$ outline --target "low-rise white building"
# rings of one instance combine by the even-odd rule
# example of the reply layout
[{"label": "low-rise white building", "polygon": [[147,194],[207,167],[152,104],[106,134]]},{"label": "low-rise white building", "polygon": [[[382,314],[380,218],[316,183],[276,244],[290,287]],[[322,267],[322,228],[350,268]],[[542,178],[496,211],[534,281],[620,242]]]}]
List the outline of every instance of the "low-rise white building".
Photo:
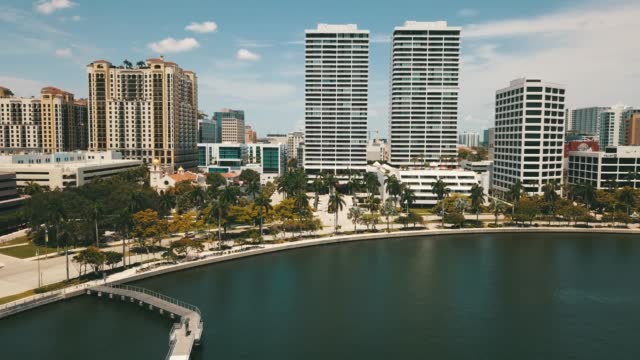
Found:
[{"label": "low-rise white building", "polygon": [[261,183],[265,184],[284,174],[286,170],[287,162],[287,147],[284,143],[224,144],[203,143],[198,145],[198,167],[201,171],[211,173],[225,173],[234,172],[239,173],[245,169],[250,169],[261,173]]},{"label": "low-rise white building", "polygon": [[165,191],[181,182],[187,181],[192,185],[197,186],[206,187],[206,178],[203,174],[186,171],[181,167],[175,172],[169,168],[161,166],[160,161],[156,159],[154,159],[150,168],[150,186],[158,192]]},{"label": "low-rise white building", "polygon": [[112,176],[121,172],[136,168],[142,165],[142,160],[124,160],[119,152],[113,151],[92,152],[88,151],[77,151],[73,152],[58,152],[50,154],[35,153],[7,155],[0,156],[0,172],[15,172],[17,187],[24,187],[29,182],[33,182],[51,189],[62,189],[80,186],[95,178]]},{"label": "low-rise white building", "polygon": [[616,147],[608,147],[603,151],[594,152],[590,151],[575,151],[569,152],[567,177],[570,184],[590,184],[599,189],[606,187],[606,182],[613,180],[617,182],[618,186],[630,186],[636,188],[640,187],[640,179],[632,179],[629,175],[636,172],[640,173],[640,147],[636,146],[620,146]]},{"label": "low-rise white building", "polygon": [[[377,173],[383,188],[384,188],[384,177],[395,175],[402,184],[405,184],[415,192],[416,200],[414,205],[421,206],[431,206],[436,205],[438,201],[437,196],[432,190],[432,184],[438,180],[442,180],[450,190],[450,194],[470,195],[472,186],[479,183],[478,175],[474,172],[460,169],[452,169],[430,168],[422,169],[402,170],[386,165],[375,163],[368,170]],[[389,196],[385,189],[382,189],[385,199]]]}]

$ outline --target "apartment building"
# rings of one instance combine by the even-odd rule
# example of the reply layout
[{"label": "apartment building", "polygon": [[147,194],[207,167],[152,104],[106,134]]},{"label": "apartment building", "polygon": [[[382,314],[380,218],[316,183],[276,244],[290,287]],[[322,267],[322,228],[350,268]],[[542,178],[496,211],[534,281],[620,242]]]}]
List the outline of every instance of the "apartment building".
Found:
[{"label": "apartment building", "polygon": [[410,166],[416,158],[421,158],[427,163],[446,163],[457,155],[458,113],[459,87],[460,43],[461,27],[449,27],[446,21],[430,22],[407,21],[403,26],[395,28],[392,39],[390,102],[391,109],[389,128],[391,150],[390,161],[394,166]]},{"label": "apartment building", "polygon": [[135,159],[150,163],[157,158],[163,166],[174,168],[183,167],[187,169],[196,167],[198,131],[197,125],[198,109],[197,78],[194,72],[181,69],[176,63],[166,61],[161,57],[149,59],[134,66],[117,66],[105,60],[97,60],[86,66],[89,88],[88,108],[89,120],[89,149],[93,151],[104,151],[113,150],[121,152],[125,159]]}]

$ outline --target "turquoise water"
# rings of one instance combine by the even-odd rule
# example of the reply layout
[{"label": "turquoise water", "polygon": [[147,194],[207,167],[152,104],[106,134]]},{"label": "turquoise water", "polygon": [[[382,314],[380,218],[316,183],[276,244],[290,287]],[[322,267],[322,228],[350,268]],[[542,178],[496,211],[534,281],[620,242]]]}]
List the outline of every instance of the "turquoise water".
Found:
[{"label": "turquoise water", "polygon": [[[640,331],[640,241],[633,235],[570,234],[487,234],[375,241],[315,247],[249,258],[166,275],[135,283],[199,306],[204,313],[205,329],[203,347],[193,355],[195,359],[506,359],[639,359],[640,353],[636,338]],[[0,320],[0,359],[162,359],[167,351],[170,320],[130,304],[92,297],[83,297]]]}]

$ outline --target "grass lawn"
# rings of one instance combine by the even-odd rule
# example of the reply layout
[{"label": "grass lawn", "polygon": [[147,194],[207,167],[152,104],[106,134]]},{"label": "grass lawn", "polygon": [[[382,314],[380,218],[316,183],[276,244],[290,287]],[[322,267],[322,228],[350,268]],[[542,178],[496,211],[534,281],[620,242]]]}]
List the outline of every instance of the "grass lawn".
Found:
[{"label": "grass lawn", "polygon": [[0,244],[0,248],[1,247],[12,245],[15,245],[29,242],[29,240],[27,236],[22,236]]},{"label": "grass lawn", "polygon": [[4,304],[20,299],[25,298],[29,296],[35,295],[35,290],[29,290],[24,292],[0,298],[0,304]]},{"label": "grass lawn", "polygon": [[[0,254],[2,254],[22,259],[36,256],[36,246],[30,243],[28,245],[5,248],[0,249]],[[39,254],[43,255],[57,252],[55,248],[49,248],[39,247]]]}]

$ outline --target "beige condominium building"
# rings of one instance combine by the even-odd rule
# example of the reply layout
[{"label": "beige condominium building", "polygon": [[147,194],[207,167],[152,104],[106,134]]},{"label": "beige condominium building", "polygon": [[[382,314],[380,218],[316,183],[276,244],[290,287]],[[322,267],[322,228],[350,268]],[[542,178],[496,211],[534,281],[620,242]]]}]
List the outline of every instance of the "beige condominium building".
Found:
[{"label": "beige condominium building", "polygon": [[198,136],[197,117],[198,113],[197,94],[197,79],[195,73],[181,69],[176,63],[165,61],[162,57],[149,59],[134,66],[116,66],[106,60],[98,60],[87,65],[89,88],[88,110],[89,124],[89,149],[93,151],[115,150],[121,152],[125,159],[143,160],[148,163],[157,158],[163,166],[177,168],[195,168],[197,164],[197,140]]},{"label": "beige condominium building", "polygon": [[48,153],[86,149],[86,133],[87,110],[86,103],[74,100],[73,94],[51,86],[42,88],[40,97],[21,98],[15,97],[9,89],[5,88],[0,92],[0,153],[8,154],[35,151]]}]

